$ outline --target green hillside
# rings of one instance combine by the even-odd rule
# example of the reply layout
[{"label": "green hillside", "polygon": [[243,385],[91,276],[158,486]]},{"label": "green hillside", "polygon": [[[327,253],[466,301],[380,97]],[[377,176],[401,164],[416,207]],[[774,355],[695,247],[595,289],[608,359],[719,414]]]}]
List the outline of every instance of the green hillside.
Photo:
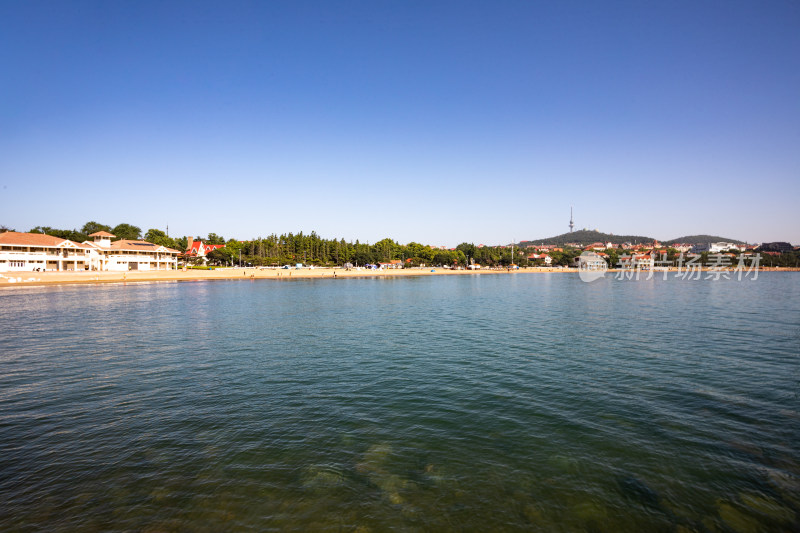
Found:
[{"label": "green hillside", "polygon": [[719,242],[727,242],[735,244],[745,244],[745,242],[734,239],[717,236],[707,235],[692,235],[681,237],[667,241],[663,241],[665,245],[682,243],[691,244],[699,244]]},{"label": "green hillside", "polygon": [[[553,237],[521,241],[518,245],[523,247],[531,245],[564,245],[568,243],[574,243],[585,246],[597,242],[610,242],[617,244],[628,242],[637,244],[654,242],[654,237],[635,235],[615,235],[592,230],[580,230],[563,234]],[[663,244],[668,245],[679,243],[694,244],[718,242],[728,242],[736,244],[745,244],[741,241],[734,239],[710,235],[689,235],[666,241],[658,241]]]},{"label": "green hillside", "polygon": [[580,230],[567,233],[553,237],[519,242],[520,246],[537,245],[541,244],[548,245],[563,245],[569,243],[575,243],[583,245],[588,245],[597,242],[611,242],[617,244],[626,242],[637,243],[649,243],[655,240],[651,237],[632,235],[614,235],[591,230]]}]

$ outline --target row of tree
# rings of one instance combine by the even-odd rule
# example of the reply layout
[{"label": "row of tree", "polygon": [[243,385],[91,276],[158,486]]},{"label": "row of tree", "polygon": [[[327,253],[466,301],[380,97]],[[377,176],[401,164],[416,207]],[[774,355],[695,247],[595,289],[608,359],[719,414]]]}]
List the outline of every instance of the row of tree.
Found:
[{"label": "row of tree", "polygon": [[[372,244],[333,239],[325,239],[314,233],[306,234],[302,233],[276,234],[247,241],[227,240],[225,247],[210,252],[207,257],[211,265],[235,265],[272,266],[299,263],[322,266],[351,264],[358,265],[384,263],[398,261],[405,266],[415,266],[424,265],[464,267],[473,264],[492,267],[507,267],[514,264],[524,267],[543,265],[543,259],[528,259],[529,251],[520,248],[479,246],[469,243],[461,243],[454,249],[440,249],[413,242],[404,245],[387,238]],[[563,251],[550,253],[554,265],[568,266],[581,253],[581,249],[567,249]]]},{"label": "row of tree", "polygon": [[143,235],[140,227],[126,223],[121,223],[114,226],[99,223],[95,221],[89,221],[79,229],[62,229],[45,226],[37,226],[29,230],[29,232],[50,235],[80,243],[90,239],[89,235],[103,231],[114,234],[112,241],[123,240],[143,240],[168,247],[182,252],[186,250],[188,241],[187,237],[171,238],[164,231],[157,229],[149,229]]},{"label": "row of tree", "polygon": [[90,221],[83,225],[80,230],[76,229],[60,229],[47,226],[37,226],[29,230],[29,233],[35,233],[51,235],[76,242],[82,242],[88,240],[90,235],[97,232],[103,231],[111,233],[116,236],[114,240],[124,239],[137,240],[142,238],[142,233],[140,228],[126,223],[122,223],[113,227],[99,223],[94,221]]},{"label": "row of tree", "polygon": [[391,239],[384,239],[372,245],[358,241],[348,243],[343,239],[324,239],[314,232],[307,234],[302,233],[275,234],[247,241],[228,240],[224,247],[208,253],[208,260],[213,264],[245,264],[257,266],[269,266],[299,263],[322,266],[351,264],[360,265],[383,263],[398,261],[404,265],[466,265],[471,257],[465,254],[463,249],[443,250],[413,242],[402,245]]}]

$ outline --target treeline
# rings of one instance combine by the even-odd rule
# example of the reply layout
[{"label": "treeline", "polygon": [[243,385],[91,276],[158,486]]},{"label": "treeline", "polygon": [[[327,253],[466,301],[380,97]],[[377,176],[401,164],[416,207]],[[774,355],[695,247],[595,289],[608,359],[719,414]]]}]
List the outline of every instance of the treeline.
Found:
[{"label": "treeline", "polygon": [[[329,266],[351,264],[355,266],[383,263],[398,262],[407,267],[420,265],[464,267],[471,264],[494,267],[507,267],[513,263],[522,266],[533,266],[540,263],[527,260],[527,252],[517,247],[513,249],[506,247],[478,247],[470,243],[459,244],[455,249],[440,249],[414,242],[403,245],[389,238],[374,243],[348,242],[343,239],[324,239],[314,232],[307,234],[301,233],[276,234],[247,241],[228,240],[225,247],[208,253],[207,258],[211,264],[224,265],[274,266],[299,263],[308,265]],[[581,251],[556,254],[565,266]]]},{"label": "treeline", "polygon": [[307,234],[301,233],[276,234],[247,241],[228,240],[225,247],[209,253],[207,257],[211,264],[239,264],[257,266],[276,266],[286,264],[302,263],[308,265],[327,266],[351,264],[358,266],[369,264],[387,263],[395,261],[407,266],[428,265],[444,265],[463,266],[468,263],[469,258],[462,249],[443,250],[413,242],[403,245],[387,238],[370,245],[359,241],[348,242],[343,239],[324,239],[314,232]]},{"label": "treeline", "polygon": [[796,268],[800,267],[800,251],[796,250],[782,253],[768,252],[758,252],[761,254],[760,265],[768,267],[791,267]]},{"label": "treeline", "polygon": [[29,230],[29,233],[37,233],[50,235],[80,243],[92,239],[88,236],[97,232],[104,231],[115,235],[112,241],[124,239],[129,240],[138,240],[143,239],[152,243],[165,246],[182,252],[186,250],[188,241],[186,237],[177,238],[170,238],[164,231],[157,229],[150,229],[143,235],[140,227],[126,223],[121,223],[114,226],[99,223],[95,221],[89,221],[79,229],[62,229],[45,226],[37,226]]},{"label": "treeline", "polygon": [[[472,264],[493,267],[507,267],[513,264],[523,267],[543,265],[543,259],[527,260],[530,250],[501,246],[495,247],[461,243],[454,249],[440,249],[413,242],[404,245],[387,238],[370,245],[359,241],[347,242],[343,239],[325,239],[315,233],[305,234],[301,232],[270,236],[249,241],[228,240],[225,247],[210,252],[206,257],[211,265],[225,265],[272,266],[300,263],[308,265],[328,266],[350,264],[357,266],[398,261],[405,266],[442,266],[465,267]],[[554,265],[568,266],[582,251],[578,249],[569,249],[550,253]]]}]

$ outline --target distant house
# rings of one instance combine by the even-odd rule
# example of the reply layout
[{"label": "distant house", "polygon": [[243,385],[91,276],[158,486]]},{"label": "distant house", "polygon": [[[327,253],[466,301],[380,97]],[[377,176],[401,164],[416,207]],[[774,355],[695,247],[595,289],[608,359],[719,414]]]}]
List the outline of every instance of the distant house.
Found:
[{"label": "distant house", "polygon": [[631,269],[648,270],[652,269],[655,263],[652,254],[648,253],[642,254],[624,255],[619,258],[619,266],[624,269]]},{"label": "distant house", "polygon": [[739,247],[735,244],[726,242],[718,242],[714,243],[702,243],[696,244],[692,247],[691,251],[694,253],[699,253],[706,252],[714,254],[729,250],[739,251]]},{"label": "distant house", "polygon": [[572,266],[585,270],[603,270],[607,268],[607,263],[600,255],[594,252],[585,252],[574,258],[572,262]]},{"label": "distant house", "polygon": [[546,252],[555,250],[557,248],[556,245],[545,245],[541,244],[543,245],[534,245],[530,246],[540,252]]},{"label": "distant house", "polygon": [[528,261],[535,261],[540,262],[548,266],[552,265],[552,258],[547,254],[528,254]]},{"label": "distant house", "polygon": [[389,262],[382,262],[377,265],[382,269],[399,269],[403,268],[403,260],[392,260]]},{"label": "distant house", "polygon": [[762,243],[760,247],[762,251],[782,252],[780,253],[790,252],[794,249],[790,243],[786,242],[773,242],[769,243]]},{"label": "distant house", "polygon": [[225,244],[206,244],[199,240],[195,241],[192,237],[188,237],[187,242],[187,249],[185,253],[186,257],[197,257],[202,258],[205,263],[206,257],[211,251],[225,247]]}]

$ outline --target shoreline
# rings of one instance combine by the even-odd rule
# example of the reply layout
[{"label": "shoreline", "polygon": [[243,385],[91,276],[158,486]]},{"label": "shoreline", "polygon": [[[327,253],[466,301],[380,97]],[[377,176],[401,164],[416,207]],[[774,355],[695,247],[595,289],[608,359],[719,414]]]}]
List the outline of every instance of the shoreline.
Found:
[{"label": "shoreline", "polygon": [[[220,268],[212,270],[180,270],[136,272],[17,272],[0,274],[0,288],[29,287],[60,285],[153,282],[187,282],[215,280],[244,280],[267,279],[278,280],[336,278],[359,278],[458,275],[568,273],[577,274],[579,270],[572,268],[555,268],[551,267],[489,270],[456,270],[437,268],[424,268],[376,270],[348,270],[330,267],[294,269]],[[799,268],[760,267],[758,272],[798,272]],[[620,269],[608,269],[608,273],[620,272]],[[647,275],[649,271],[640,271],[639,276]],[[677,272],[677,268],[672,267],[669,272]],[[656,271],[653,276],[658,276],[663,271]],[[707,268],[701,272],[710,272]]]},{"label": "shoreline", "polygon": [[451,275],[495,274],[547,272],[578,272],[574,270],[550,268],[519,270],[453,270],[437,268],[425,268],[377,270],[332,268],[327,267],[295,269],[263,269],[251,268],[219,268],[212,270],[182,270],[134,272],[21,272],[0,274],[0,288],[58,285],[152,282],[164,281],[187,282],[217,280],[244,280],[267,279],[278,280],[335,278],[396,277]]}]

